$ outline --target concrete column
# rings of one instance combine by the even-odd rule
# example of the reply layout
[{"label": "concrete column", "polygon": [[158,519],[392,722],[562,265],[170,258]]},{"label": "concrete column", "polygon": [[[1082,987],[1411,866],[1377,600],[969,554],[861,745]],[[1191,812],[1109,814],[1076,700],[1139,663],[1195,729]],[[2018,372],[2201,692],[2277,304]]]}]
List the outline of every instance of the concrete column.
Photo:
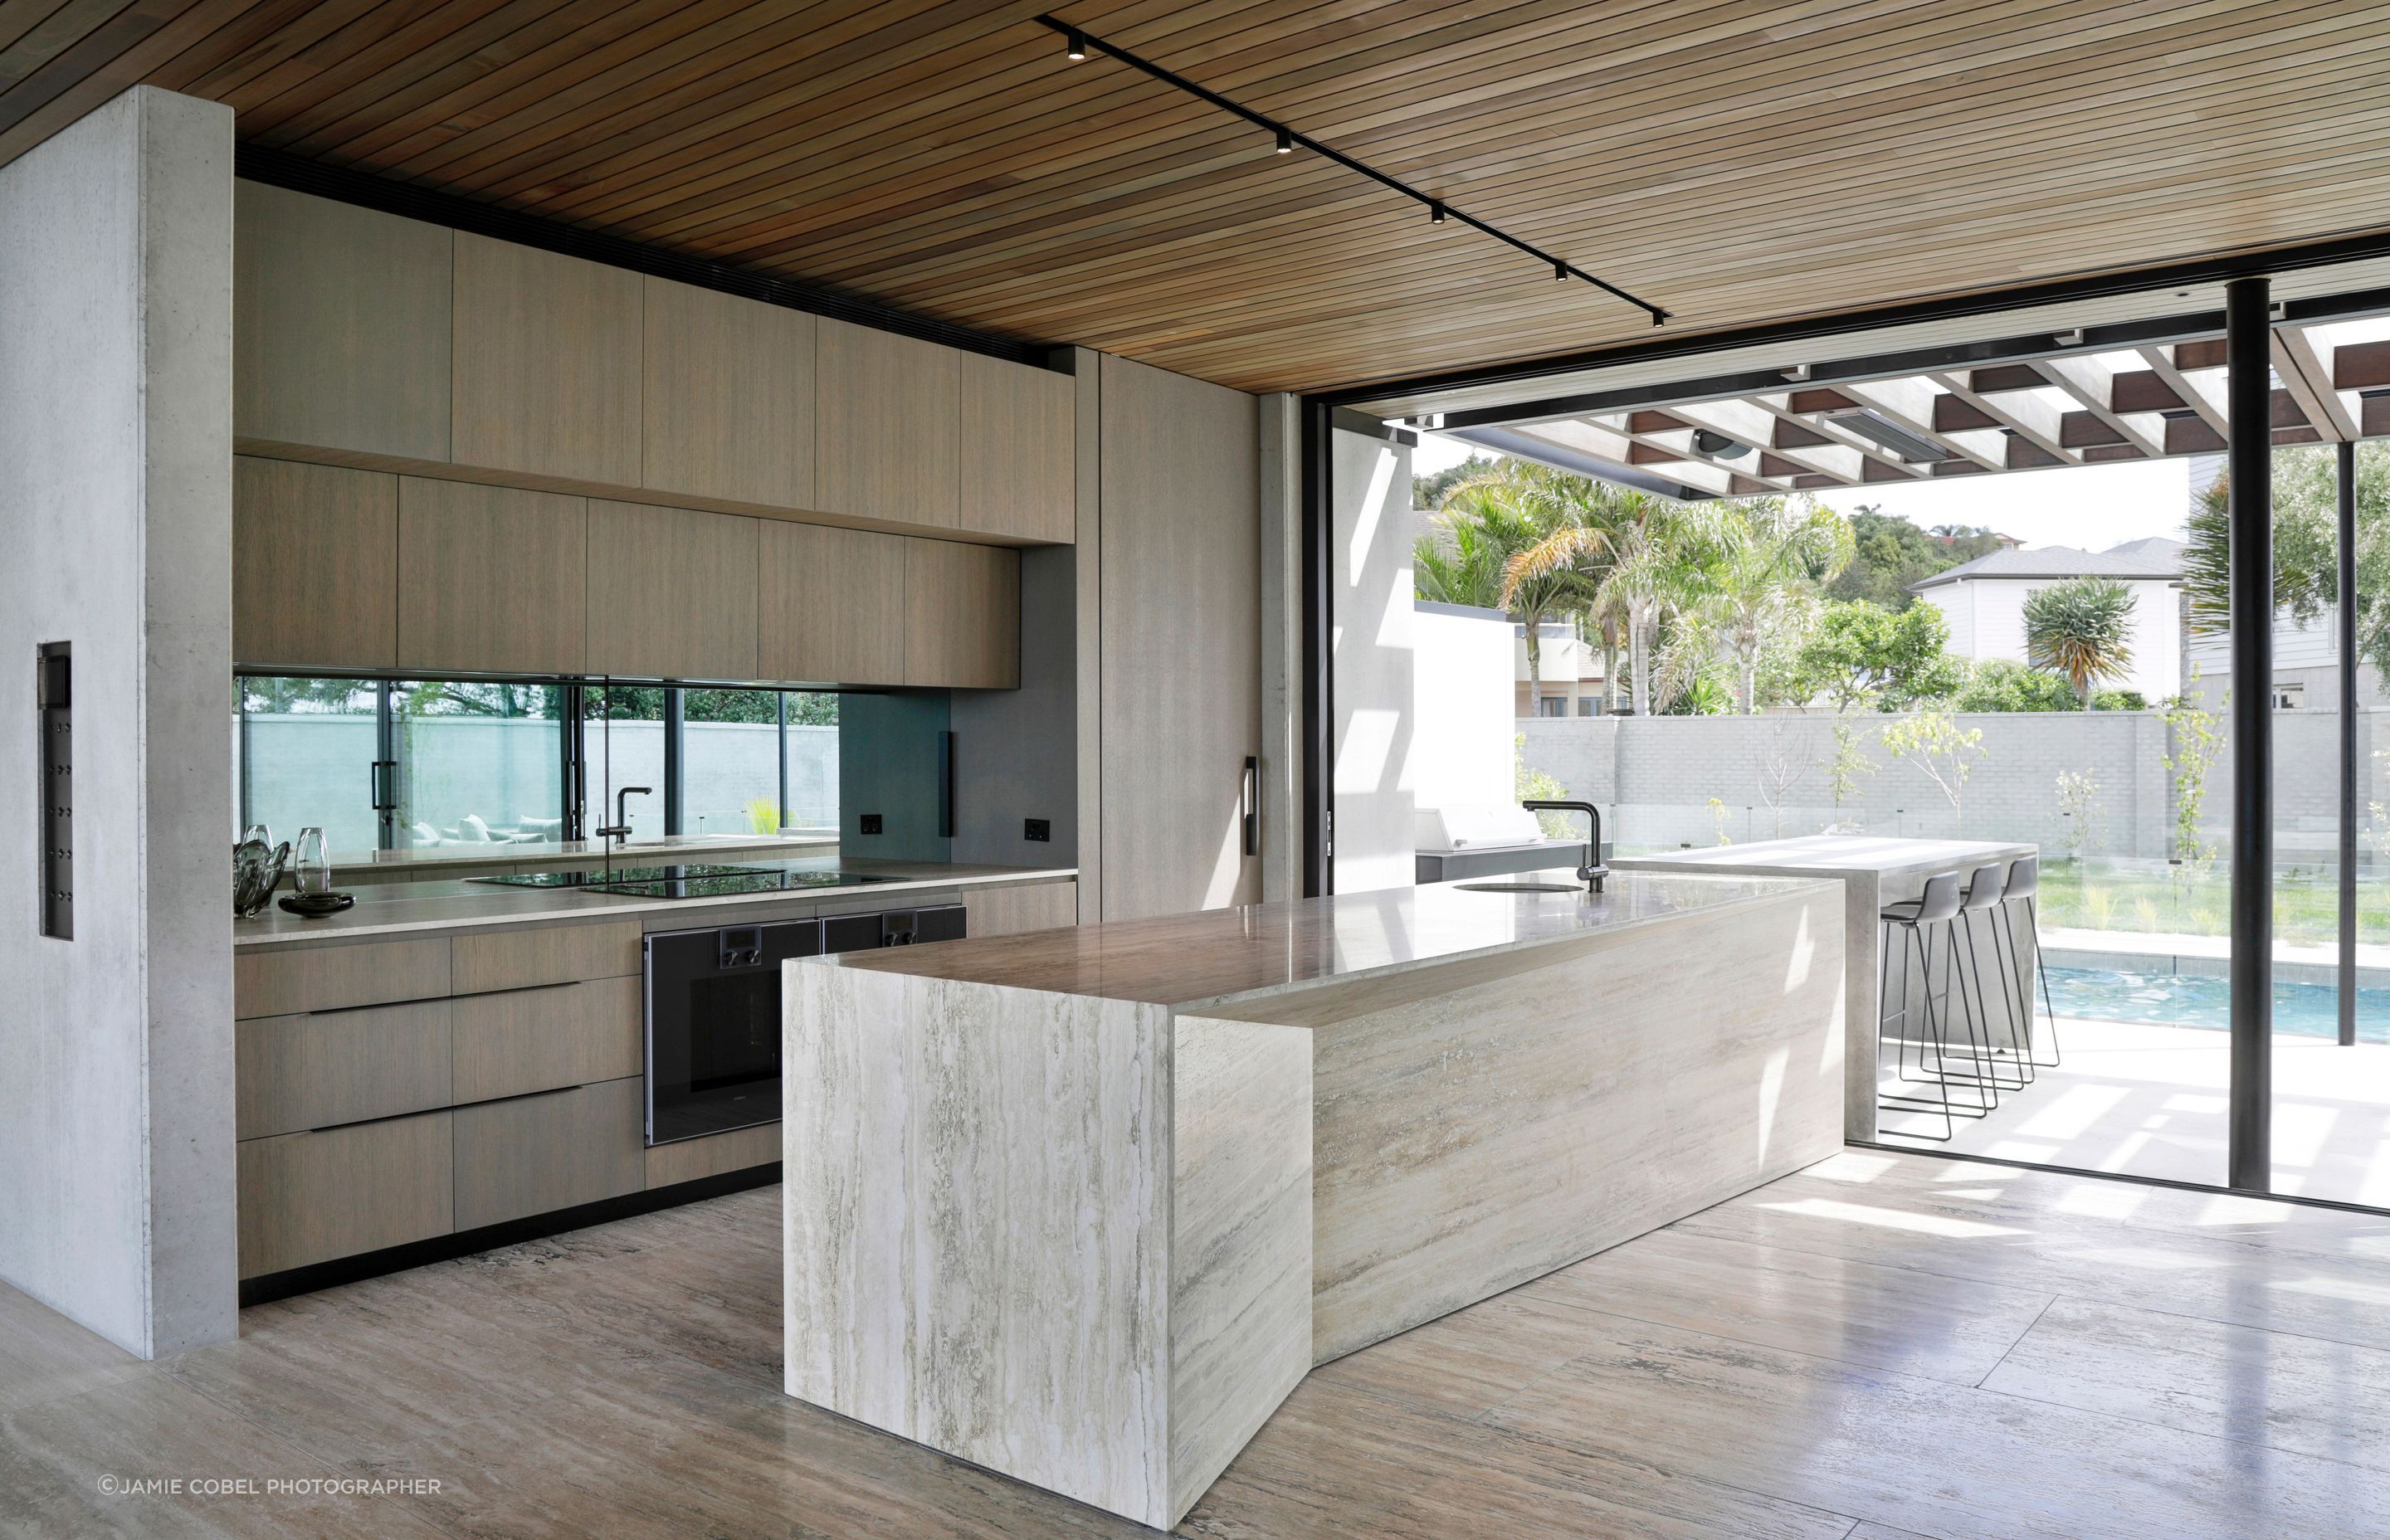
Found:
[{"label": "concrete column", "polygon": [[[0,170],[0,806],[23,811],[0,823],[0,1277],[132,1351],[153,1358],[234,1336],[237,1330],[231,945],[227,853],[234,814],[227,723],[230,701],[230,440],[232,113],[224,107],[147,87],[130,90]],[[72,644],[74,939],[43,937],[36,921],[33,656],[40,643]]]}]

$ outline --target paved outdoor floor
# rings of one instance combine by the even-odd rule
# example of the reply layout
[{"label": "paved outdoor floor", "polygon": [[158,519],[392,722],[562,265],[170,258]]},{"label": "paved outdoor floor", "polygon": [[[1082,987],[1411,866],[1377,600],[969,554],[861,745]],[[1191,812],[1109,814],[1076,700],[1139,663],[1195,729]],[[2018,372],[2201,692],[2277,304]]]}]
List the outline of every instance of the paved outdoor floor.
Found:
[{"label": "paved outdoor floor", "polygon": [[[2061,1018],[2057,1026],[2062,1063],[2039,1071],[2035,1084],[1980,1120],[1960,1119],[1950,1144],[1900,1136],[1905,1132],[1941,1131],[1939,1117],[1884,1113],[1883,1141],[2095,1171],[2221,1185],[2226,1173],[2229,1039],[2224,1032]],[[2327,1038],[2279,1035],[2275,1038],[2273,1137],[2275,1192],[2390,1207],[2390,1046],[2340,1046]]]}]

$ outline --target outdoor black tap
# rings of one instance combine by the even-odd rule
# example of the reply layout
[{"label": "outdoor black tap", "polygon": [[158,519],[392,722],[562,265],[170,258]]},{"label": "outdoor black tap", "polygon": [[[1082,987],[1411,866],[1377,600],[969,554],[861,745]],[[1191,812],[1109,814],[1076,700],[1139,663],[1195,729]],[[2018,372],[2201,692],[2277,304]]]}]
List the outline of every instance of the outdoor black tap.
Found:
[{"label": "outdoor black tap", "polygon": [[1524,800],[1521,805],[1530,811],[1582,812],[1588,817],[1590,837],[1587,844],[1585,861],[1576,871],[1577,878],[1587,883],[1589,892],[1598,893],[1603,891],[1608,869],[1601,864],[1601,819],[1598,808],[1591,802],[1559,800]]}]

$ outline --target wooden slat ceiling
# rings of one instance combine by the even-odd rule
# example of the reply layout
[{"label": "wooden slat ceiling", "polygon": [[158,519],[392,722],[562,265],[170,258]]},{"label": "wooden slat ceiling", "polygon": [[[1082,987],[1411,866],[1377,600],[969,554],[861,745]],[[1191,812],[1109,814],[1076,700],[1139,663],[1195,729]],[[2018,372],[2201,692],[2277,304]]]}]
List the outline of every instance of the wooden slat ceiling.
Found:
[{"label": "wooden slat ceiling", "polygon": [[2390,29],[2379,0],[0,0],[0,162],[143,80],[232,105],[244,141],[1028,339],[1082,343],[1252,390],[1305,389],[1548,356],[1649,336],[1649,319],[1319,160],[1279,156],[1256,131],[1108,59],[1071,65],[1034,15],[1045,7],[1667,306],[1689,333],[2318,238],[2390,226]]}]

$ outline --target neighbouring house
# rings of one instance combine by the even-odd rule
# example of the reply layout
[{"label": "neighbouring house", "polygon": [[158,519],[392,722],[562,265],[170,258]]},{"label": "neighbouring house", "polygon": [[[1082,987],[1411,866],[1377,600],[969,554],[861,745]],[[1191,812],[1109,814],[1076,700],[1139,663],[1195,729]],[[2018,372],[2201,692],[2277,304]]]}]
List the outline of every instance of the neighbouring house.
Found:
[{"label": "neighbouring house", "polygon": [[2128,673],[2107,687],[2137,690],[2152,702],[2180,692],[2184,682],[2183,542],[2151,536],[2095,553],[2069,546],[2013,547],[1995,552],[1911,584],[1910,592],[1940,608],[1948,622],[1951,651],[1973,661],[2027,661],[2023,608],[2035,590],[2081,577],[2108,578],[2125,584],[2134,597]]},{"label": "neighbouring house", "polygon": [[1516,715],[1554,717],[1600,715],[1603,711],[1603,657],[1600,643],[1578,636],[1573,622],[1547,622],[1538,627],[1537,692],[1532,692],[1524,623],[1513,624],[1513,673]]}]

